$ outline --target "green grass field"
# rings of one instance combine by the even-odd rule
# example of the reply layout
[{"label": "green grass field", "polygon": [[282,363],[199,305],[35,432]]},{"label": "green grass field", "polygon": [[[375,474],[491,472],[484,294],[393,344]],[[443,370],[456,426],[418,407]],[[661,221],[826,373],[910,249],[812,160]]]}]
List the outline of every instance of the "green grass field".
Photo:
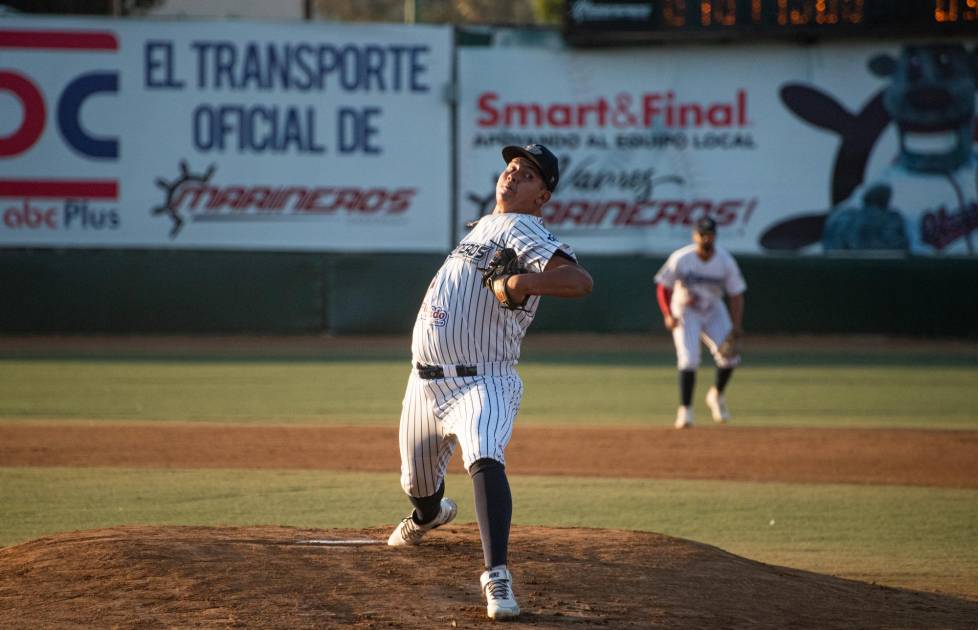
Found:
[{"label": "green grass field", "polygon": [[[978,491],[894,486],[803,485],[661,480],[625,480],[523,476],[513,479],[517,524],[621,528],[654,531],[704,542],[756,560],[883,583],[908,584],[978,594]],[[218,353],[0,353],[0,422],[45,421],[197,421],[235,424],[278,423],[396,425],[407,369],[403,352],[390,350],[357,359],[353,353],[309,356],[229,356]],[[0,468],[0,545],[10,545],[50,533],[131,523],[227,525],[273,524],[312,527],[364,527],[392,524],[407,510],[394,470],[387,474],[260,470],[132,470],[101,468]],[[897,427],[978,430],[978,357],[970,352],[824,349],[797,348],[757,351],[735,377],[728,398],[739,426]],[[529,424],[668,426],[676,405],[676,377],[669,352],[595,351],[525,353],[521,373],[527,387],[519,422]],[[448,480],[460,500],[462,521],[474,521],[468,482],[457,473]],[[698,413],[707,413],[701,400],[712,371],[702,369],[697,399]]]},{"label": "green grass field", "polygon": [[[364,360],[345,355],[295,358],[279,357],[174,356],[80,357],[49,356],[0,359],[0,419],[55,419],[388,425],[397,422],[409,363],[393,351]],[[913,352],[813,353],[799,350],[757,352],[735,376],[727,398],[740,426],[909,427],[978,430],[978,355]],[[663,353],[597,352],[575,354],[550,352],[524,358],[520,371],[527,388],[519,421],[524,424],[633,425],[668,422],[677,404],[676,377],[671,356]],[[712,370],[701,367],[696,405],[700,414],[707,412],[701,398],[712,378]]]}]

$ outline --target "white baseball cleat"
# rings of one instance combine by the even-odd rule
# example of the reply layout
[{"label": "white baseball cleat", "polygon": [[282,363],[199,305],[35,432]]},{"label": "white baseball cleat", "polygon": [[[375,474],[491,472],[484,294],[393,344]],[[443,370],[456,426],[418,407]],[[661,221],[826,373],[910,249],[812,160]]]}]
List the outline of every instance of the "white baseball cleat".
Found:
[{"label": "white baseball cleat", "polygon": [[480,583],[487,602],[487,616],[491,619],[511,619],[520,616],[520,610],[512,590],[512,575],[505,565],[499,565],[487,571],[483,572],[480,578]]},{"label": "white baseball cleat", "polygon": [[440,509],[438,514],[431,522],[424,524],[418,524],[413,517],[413,512],[401,521],[391,534],[388,540],[388,546],[396,546],[415,545],[419,544],[426,533],[431,530],[451,522],[457,516],[457,505],[453,500],[443,498],[440,503]]},{"label": "white baseball cleat", "polygon": [[731,417],[723,395],[719,393],[715,387],[711,387],[706,396],[705,402],[711,411],[712,417],[715,422],[722,423],[729,421]]},{"label": "white baseball cleat", "polygon": [[692,428],[693,424],[693,415],[692,408],[688,406],[680,406],[678,410],[674,425],[676,429]]}]

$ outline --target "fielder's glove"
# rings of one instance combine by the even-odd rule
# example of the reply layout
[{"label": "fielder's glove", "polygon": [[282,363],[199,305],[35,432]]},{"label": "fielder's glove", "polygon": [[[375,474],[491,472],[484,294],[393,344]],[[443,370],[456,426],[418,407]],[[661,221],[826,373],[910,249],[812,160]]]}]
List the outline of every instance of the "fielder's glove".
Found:
[{"label": "fielder's glove", "polygon": [[512,310],[520,309],[526,304],[528,296],[520,303],[516,303],[512,298],[507,287],[507,281],[510,276],[527,272],[520,264],[516,252],[513,248],[505,248],[497,251],[483,272],[482,284],[493,292],[495,297],[502,307]]},{"label": "fielder's glove", "polygon": [[735,331],[731,331],[720,345],[718,350],[720,355],[728,359],[738,356],[740,352],[740,334]]}]

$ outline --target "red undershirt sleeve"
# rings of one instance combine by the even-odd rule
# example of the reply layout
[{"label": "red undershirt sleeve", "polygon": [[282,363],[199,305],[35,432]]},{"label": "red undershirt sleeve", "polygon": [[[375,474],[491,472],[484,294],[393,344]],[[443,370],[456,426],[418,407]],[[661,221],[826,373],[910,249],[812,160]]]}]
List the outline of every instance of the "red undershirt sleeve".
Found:
[{"label": "red undershirt sleeve", "polygon": [[663,316],[671,315],[670,300],[671,300],[672,290],[661,284],[657,284],[657,289],[656,291],[658,304]]}]

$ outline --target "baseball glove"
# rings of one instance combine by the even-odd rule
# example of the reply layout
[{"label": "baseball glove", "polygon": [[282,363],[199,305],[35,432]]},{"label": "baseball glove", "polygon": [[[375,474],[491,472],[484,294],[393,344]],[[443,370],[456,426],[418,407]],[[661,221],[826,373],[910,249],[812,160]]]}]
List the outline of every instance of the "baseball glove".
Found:
[{"label": "baseball glove", "polygon": [[497,251],[483,272],[482,285],[491,290],[502,307],[512,310],[520,309],[527,303],[527,297],[520,303],[516,303],[512,298],[506,285],[510,276],[527,272],[520,264],[516,252],[513,248],[505,248]]},{"label": "baseball glove", "polygon": [[738,356],[740,352],[740,335],[732,330],[727,336],[721,344],[718,349],[719,354],[724,357],[729,359]]}]

